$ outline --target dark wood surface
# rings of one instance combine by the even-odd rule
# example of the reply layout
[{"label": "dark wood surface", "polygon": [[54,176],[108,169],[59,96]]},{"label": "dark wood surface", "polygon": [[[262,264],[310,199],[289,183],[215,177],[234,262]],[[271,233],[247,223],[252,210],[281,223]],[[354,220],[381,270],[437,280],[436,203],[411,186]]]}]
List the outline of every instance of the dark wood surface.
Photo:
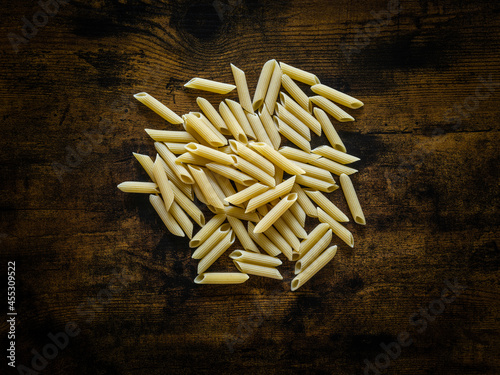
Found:
[{"label": "dark wood surface", "polygon": [[[9,32],[20,35],[24,16],[30,21],[41,7],[31,0],[3,2],[0,47],[1,70],[0,225],[2,283],[6,283],[7,261],[15,261],[17,278],[16,364],[32,368],[33,350],[40,352],[51,342],[48,336],[62,331],[72,321],[80,332],[39,373],[53,374],[362,374],[368,362],[388,367],[382,374],[500,374],[499,201],[499,4],[494,1],[403,1],[401,11],[370,31],[367,39],[355,36],[389,6],[383,1],[157,1],[69,1],[16,53],[8,39]],[[367,226],[346,225],[355,234],[354,250],[341,243],[334,261],[296,293],[290,291],[292,263],[284,261],[282,282],[254,277],[240,286],[200,286],[192,283],[197,271],[187,240],[169,236],[145,197],[120,193],[115,186],[124,180],[147,180],[131,152],[154,153],[153,145],[143,128],[169,128],[163,120],[133,99],[134,92],[147,91],[181,114],[194,109],[197,93],[183,89],[182,84],[196,75],[231,82],[230,62],[245,70],[251,87],[255,86],[261,65],[271,57],[316,73],[323,82],[364,100],[365,108],[352,112],[357,122],[336,124],[349,152],[362,158],[354,179],[367,219]],[[380,344],[390,344],[407,331],[413,342],[387,364]],[[448,279],[467,287],[440,311],[439,299]],[[414,314],[433,303],[427,327]],[[231,263],[224,258],[214,269],[229,269]],[[7,346],[5,317],[1,326],[2,342]],[[2,362],[0,373],[19,373]],[[345,210],[340,191],[331,198]],[[82,146],[88,135],[95,140],[90,149]],[[1,304],[6,307],[7,294],[3,290]],[[219,95],[206,95],[209,100],[221,100]],[[125,275],[118,283],[114,271]],[[481,80],[492,82],[487,90]],[[308,219],[308,230],[316,222]]]}]

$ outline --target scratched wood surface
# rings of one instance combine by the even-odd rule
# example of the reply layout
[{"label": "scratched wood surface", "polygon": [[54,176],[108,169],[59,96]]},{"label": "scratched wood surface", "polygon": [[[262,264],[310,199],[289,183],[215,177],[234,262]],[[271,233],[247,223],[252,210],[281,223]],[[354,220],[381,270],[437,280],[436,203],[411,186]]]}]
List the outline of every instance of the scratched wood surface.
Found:
[{"label": "scratched wood surface", "polygon": [[[17,54],[7,35],[22,35],[23,17],[31,21],[41,7],[32,1],[22,0],[2,4],[0,92],[1,137],[0,158],[0,223],[2,276],[9,261],[16,261],[17,283],[16,363],[44,374],[377,374],[500,374],[499,201],[499,4],[494,1],[404,1],[386,22],[388,4],[383,1],[278,0],[274,1],[79,1],[61,4],[56,15],[36,21],[42,25],[27,43],[19,42]],[[352,112],[357,122],[336,124],[349,152],[362,158],[353,179],[367,218],[367,226],[346,225],[355,234],[354,250],[340,243],[335,260],[297,292],[290,292],[291,262],[283,262],[284,282],[254,278],[240,286],[199,286],[192,283],[197,271],[186,241],[169,235],[144,196],[126,195],[115,189],[119,181],[147,179],[131,152],[153,153],[153,146],[143,128],[173,128],[133,100],[132,94],[146,90],[181,114],[194,109],[197,93],[183,89],[182,84],[196,75],[231,82],[230,62],[245,70],[251,87],[256,83],[261,65],[271,57],[316,73],[323,82],[362,99],[366,107]],[[62,331],[73,321],[80,331],[53,360],[31,360],[51,342],[48,336]],[[438,303],[447,280],[467,287],[451,303]],[[389,358],[380,345],[395,342],[407,331],[413,343]],[[331,198],[346,210],[340,191]],[[232,266],[226,258],[214,267],[223,270]],[[3,356],[1,373],[19,373],[5,364]],[[2,304],[5,308],[7,295],[2,287]],[[8,327],[2,317],[2,339]],[[221,96],[206,95],[213,102]],[[423,318],[430,303],[433,310]]]}]

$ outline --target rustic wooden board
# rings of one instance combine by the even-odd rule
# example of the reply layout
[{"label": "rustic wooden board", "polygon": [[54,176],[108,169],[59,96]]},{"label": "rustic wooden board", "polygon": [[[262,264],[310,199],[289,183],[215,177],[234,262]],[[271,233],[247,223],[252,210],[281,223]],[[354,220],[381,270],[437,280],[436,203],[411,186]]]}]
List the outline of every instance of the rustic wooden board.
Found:
[{"label": "rustic wooden board", "polygon": [[[60,8],[16,54],[7,37],[10,32],[20,34],[24,16],[30,21],[41,6],[24,0],[2,4],[1,72],[0,235],[3,273],[8,261],[17,261],[17,364],[32,367],[33,350],[40,352],[51,342],[47,334],[61,332],[70,321],[81,331],[40,372],[48,374],[189,374],[193,373],[284,374],[373,374],[377,371],[365,369],[367,360],[393,374],[500,374],[499,199],[499,6],[496,2],[404,1],[389,22],[369,24],[390,7],[384,1],[182,1],[71,1]],[[182,84],[195,75],[231,82],[230,62],[245,70],[251,87],[256,83],[261,65],[271,57],[317,73],[321,81],[362,99],[367,105],[353,114],[357,122],[337,125],[349,151],[362,158],[354,179],[368,221],[365,228],[348,223],[356,238],[354,250],[340,243],[338,254],[332,263],[296,293],[290,292],[291,263],[283,263],[284,282],[254,278],[239,286],[197,286],[192,282],[197,270],[186,241],[169,236],[145,197],[122,194],[115,188],[120,181],[147,178],[130,153],[154,153],[144,127],[175,129],[132,99],[134,93],[147,90],[180,113],[194,109],[197,93],[183,89]],[[425,330],[421,320],[412,325],[408,319],[441,296],[446,279],[468,287],[441,311],[437,301]],[[391,344],[406,330],[414,342],[385,364],[381,344]],[[340,191],[331,197],[345,210]],[[54,162],[67,166],[64,172],[55,173]],[[223,258],[216,268],[231,267],[229,260]],[[17,373],[2,362],[1,373]],[[113,272],[125,272],[120,286]],[[94,142],[89,149],[82,147],[89,136]],[[367,39],[358,34],[363,30],[370,32]],[[206,95],[209,100],[220,100],[218,95]],[[487,90],[481,80],[491,82]],[[7,324],[0,326],[5,337]]]}]

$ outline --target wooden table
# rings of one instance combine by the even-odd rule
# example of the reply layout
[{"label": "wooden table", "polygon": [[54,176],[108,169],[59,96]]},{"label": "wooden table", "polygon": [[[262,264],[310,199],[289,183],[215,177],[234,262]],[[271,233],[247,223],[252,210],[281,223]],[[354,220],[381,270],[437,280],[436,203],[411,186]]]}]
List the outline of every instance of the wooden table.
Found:
[{"label": "wooden table", "polygon": [[[11,260],[16,264],[16,363],[46,374],[371,374],[500,374],[499,201],[499,6],[497,2],[403,1],[395,4],[378,1],[185,1],[74,1],[44,11],[35,2],[23,0],[3,4],[1,32],[1,208],[2,274]],[[283,262],[283,282],[255,277],[240,286],[195,286],[196,266],[186,240],[168,234],[144,195],[122,194],[115,186],[124,180],[147,180],[131,152],[154,154],[153,144],[143,128],[175,129],[132,98],[133,93],[147,91],[181,114],[195,109],[196,92],[182,88],[185,82],[195,76],[232,82],[230,62],[246,71],[250,87],[255,86],[262,63],[273,58],[316,73],[322,82],[360,98],[366,106],[353,112],[357,122],[335,124],[349,152],[362,158],[353,177],[367,218],[366,227],[348,223],[356,238],[353,250],[341,243],[334,261],[297,292],[290,292],[292,262]],[[23,17],[39,26],[23,28],[27,38],[22,39]],[[331,199],[346,209],[340,190]],[[232,268],[226,256],[214,269]],[[2,363],[1,373],[19,373]],[[9,327],[5,319],[1,329],[4,338]],[[222,96],[205,95],[214,103]],[[451,282],[456,294],[445,292]],[[60,347],[52,346],[51,333]],[[308,230],[317,222],[309,219]]]}]

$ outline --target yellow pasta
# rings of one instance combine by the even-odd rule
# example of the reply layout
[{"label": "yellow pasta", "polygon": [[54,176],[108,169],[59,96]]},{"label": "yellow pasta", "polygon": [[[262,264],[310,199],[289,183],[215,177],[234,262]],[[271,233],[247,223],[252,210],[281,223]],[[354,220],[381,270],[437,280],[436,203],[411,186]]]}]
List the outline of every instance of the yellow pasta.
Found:
[{"label": "yellow pasta", "polygon": [[230,92],[236,88],[236,85],[222,83],[211,80],[196,77],[187,82],[184,86],[189,88],[212,92],[222,94],[226,94]]},{"label": "yellow pasta", "polygon": [[194,143],[190,143],[185,147],[188,151],[199,156],[209,159],[217,163],[225,165],[232,165],[233,161],[231,157],[224,153],[208,147],[198,144]]},{"label": "yellow pasta", "polygon": [[188,144],[186,143],[177,143],[169,142],[165,142],[163,143],[167,146],[168,150],[177,155],[186,153],[187,151],[184,147]]},{"label": "yellow pasta", "polygon": [[272,267],[267,267],[254,264],[237,261],[233,261],[239,271],[243,273],[264,277],[282,280],[283,278],[277,269]]},{"label": "yellow pasta", "polygon": [[236,192],[229,179],[227,179],[220,175],[216,173],[213,173],[214,176],[223,193],[224,193],[224,199],[226,202],[226,197],[232,196],[237,193]]},{"label": "yellow pasta", "polygon": [[166,173],[169,180],[191,200],[195,199],[194,198],[192,189],[191,185],[185,183],[180,180],[179,178],[173,171],[166,163],[163,159],[160,158],[160,163],[163,167]]},{"label": "yellow pasta", "polygon": [[363,106],[363,102],[348,95],[325,85],[321,84],[316,84],[311,87],[311,90],[315,93],[335,102],[353,109],[357,109]]},{"label": "yellow pasta", "polygon": [[274,147],[258,115],[253,113],[247,113],[246,115],[252,129],[256,137],[257,141],[266,143],[272,147]]},{"label": "yellow pasta", "polygon": [[341,122],[354,121],[354,118],[339,107],[335,104],[329,100],[321,96],[314,96],[310,97],[310,101],[318,106],[324,110],[336,119]]},{"label": "yellow pasta", "polygon": [[336,149],[329,146],[324,145],[316,148],[312,150],[313,153],[327,158],[338,163],[343,164],[349,164],[360,160],[359,158],[340,151]]},{"label": "yellow pasta", "polygon": [[320,208],[318,208],[318,219],[323,223],[327,223],[335,234],[347,244],[351,247],[354,247],[354,238],[351,232],[334,219],[324,211]]},{"label": "yellow pasta", "polygon": [[360,204],[352,182],[348,176],[344,174],[340,174],[340,181],[343,192],[350,210],[355,222],[358,224],[365,225],[366,223],[365,217]]},{"label": "yellow pasta", "polygon": [[156,141],[161,142],[187,143],[192,142],[196,142],[195,138],[187,132],[185,131],[158,130],[154,129],[145,129],[149,136]]},{"label": "yellow pasta", "polygon": [[298,198],[297,201],[305,212],[307,216],[312,217],[317,217],[317,210],[315,206],[314,206],[309,198],[299,185],[295,184],[293,186],[291,191],[297,194]]},{"label": "yellow pasta", "polygon": [[134,95],[134,99],[135,98],[142,103],[159,115],[172,124],[182,124],[183,122],[182,118],[166,106],[150,95],[146,92],[142,92]]},{"label": "yellow pasta", "polygon": [[277,150],[281,143],[281,139],[280,135],[270,114],[265,104],[264,104],[262,108],[258,111],[259,118],[261,121],[271,142],[274,149]]},{"label": "yellow pasta", "polygon": [[307,176],[303,175],[299,175],[301,176],[297,176],[296,182],[297,184],[313,188],[314,189],[329,193],[334,191],[334,190],[338,189],[338,185],[334,183]]},{"label": "yellow pasta", "polygon": [[[228,128],[226,124],[220,115],[210,102],[206,99],[201,97],[197,97],[196,101],[201,110],[214,126],[218,129],[221,134],[226,135],[232,135]],[[192,142],[194,141],[189,141]]]},{"label": "yellow pasta", "polygon": [[322,168],[335,174],[340,176],[343,173],[347,175],[350,175],[357,172],[357,170],[353,168],[348,167],[344,165],[333,161],[323,157],[320,158],[315,160],[316,161],[311,162],[311,164],[320,168]]},{"label": "yellow pasta", "polygon": [[182,229],[170,213],[166,210],[164,201],[157,195],[150,195],[149,198],[151,204],[169,231],[169,232],[175,235],[180,237],[184,237],[185,235]]},{"label": "yellow pasta", "polygon": [[187,115],[194,115],[197,119],[201,120],[206,127],[209,128],[212,133],[216,135],[223,144],[223,146],[213,146],[215,147],[219,147],[219,148],[224,146],[228,144],[226,137],[219,131],[217,127],[212,124],[211,122],[203,113],[199,112],[191,112]]},{"label": "yellow pasta", "polygon": [[177,164],[181,163],[188,164],[192,164],[201,166],[205,166],[206,164],[211,163],[214,161],[192,153],[187,151],[183,154],[177,157],[176,162]]},{"label": "yellow pasta", "polygon": [[251,213],[248,213],[244,210],[240,208],[232,206],[229,206],[225,208],[225,212],[227,216],[232,216],[242,220],[256,222],[260,221],[258,216],[255,212]]},{"label": "yellow pasta", "polygon": [[296,132],[293,128],[289,126],[283,121],[279,118],[275,116],[274,119],[278,126],[278,132],[297,146],[306,152],[311,152],[311,147],[309,141],[300,134]]},{"label": "yellow pasta", "polygon": [[248,143],[248,139],[244,131],[238,121],[229,108],[225,102],[221,102],[219,106],[219,112],[228,128],[229,131],[234,138],[238,141],[244,144]]},{"label": "yellow pasta", "polygon": [[[291,210],[287,210],[282,216],[282,218],[290,229],[291,229],[295,236],[299,238],[306,238],[307,234],[304,228],[291,212]],[[292,206],[298,205],[297,202]]]},{"label": "yellow pasta", "polygon": [[291,246],[290,245],[282,235],[272,226],[270,226],[263,234],[280,249],[281,252],[290,260],[292,260],[292,253],[293,251]]},{"label": "yellow pasta", "polygon": [[232,156],[234,161],[233,165],[238,169],[252,177],[256,180],[273,188],[276,184],[275,179],[271,176],[255,165],[242,158],[238,156]]},{"label": "yellow pasta", "polygon": [[289,210],[300,224],[303,228],[305,226],[306,218],[307,216],[304,210],[300,205],[299,202],[297,202],[291,206]]},{"label": "yellow pasta", "polygon": [[322,209],[329,215],[336,220],[340,222],[348,222],[349,220],[347,216],[338,208],[325,196],[319,191],[307,189],[304,189],[304,192]]},{"label": "yellow pasta", "polygon": [[275,176],[274,176],[276,183],[276,185],[281,183],[283,182],[283,178],[284,172],[281,168],[277,167],[275,167]]},{"label": "yellow pasta", "polygon": [[198,264],[198,275],[206,271],[235,241],[235,237],[234,233],[231,229],[230,232],[219,242],[212,248],[208,254],[204,256]]},{"label": "yellow pasta", "polygon": [[315,133],[319,136],[321,135],[321,125],[318,120],[296,102],[287,95],[281,91],[280,96],[280,101],[284,108],[301,121]]},{"label": "yellow pasta", "polygon": [[199,208],[179,189],[169,180],[169,183],[174,195],[174,199],[187,214],[199,225],[203,227],[205,224],[205,218],[203,214]]},{"label": "yellow pasta", "polygon": [[159,142],[155,142],[155,147],[157,151],[170,169],[174,172],[181,181],[186,184],[193,184],[194,180],[185,167],[176,163],[176,158],[174,154],[168,150],[164,144]]},{"label": "yellow pasta", "polygon": [[232,151],[239,156],[255,165],[259,166],[263,171],[271,176],[275,174],[275,166],[268,160],[262,156],[258,153],[252,150],[243,144],[234,140],[230,140],[229,143]]},{"label": "yellow pasta", "polygon": [[222,165],[217,163],[210,163],[206,164],[207,169],[208,168],[215,173],[216,173],[234,181],[245,186],[249,186],[255,183],[256,181],[254,178],[232,167],[226,165]]},{"label": "yellow pasta", "polygon": [[260,266],[276,267],[281,265],[282,261],[278,258],[263,254],[258,254],[251,252],[240,250],[235,250],[228,256],[235,261],[239,261],[251,264],[262,265]]},{"label": "yellow pasta", "polygon": [[291,229],[282,218],[279,218],[279,219],[275,221],[274,226],[281,235],[287,241],[294,251],[298,252],[300,248],[300,242]]},{"label": "yellow pasta", "polygon": [[307,268],[330,244],[332,239],[332,231],[330,228],[323,236],[306,254],[299,258],[299,259],[295,265],[295,274],[298,274]]},{"label": "yellow pasta", "polygon": [[306,172],[304,176],[312,177],[318,179],[325,181],[329,183],[335,184],[335,181],[331,173],[327,170],[308,164],[297,161],[294,161],[295,164],[301,168]]},{"label": "yellow pasta", "polygon": [[295,175],[275,187],[270,189],[267,191],[251,199],[248,203],[247,207],[246,212],[251,212],[260,207],[276,199],[289,193],[291,190],[295,182]]},{"label": "yellow pasta", "polygon": [[[196,197],[200,202],[204,204],[208,207],[209,205],[202,192],[198,185],[196,184],[197,183],[193,184],[193,190]],[[214,211],[212,210],[211,210],[212,212]]]},{"label": "yellow pasta", "polygon": [[177,222],[184,232],[187,237],[191,239],[192,238],[193,228],[193,224],[189,218],[179,205],[174,201],[171,206],[169,211],[173,217]]},{"label": "yellow pasta", "polygon": [[153,165],[153,173],[155,177],[155,180],[158,186],[161,193],[161,196],[165,204],[166,211],[169,211],[171,206],[174,199],[174,195],[172,190],[168,182],[169,182],[165,171],[161,165],[159,161],[159,157],[158,155]]},{"label": "yellow pasta", "polygon": [[281,70],[282,68],[283,73],[289,76],[293,79],[301,82],[306,84],[310,86],[320,83],[319,79],[313,74],[298,68],[289,65],[282,62],[280,62]]},{"label": "yellow pasta", "polygon": [[305,255],[324,235],[331,227],[326,223],[321,223],[314,228],[309,234],[306,239],[303,240],[300,245],[299,253],[301,257]]},{"label": "yellow pasta", "polygon": [[325,112],[319,108],[314,108],[314,114],[320,123],[323,131],[330,143],[332,147],[342,152],[346,152],[345,146],[339,136],[332,123]]},{"label": "yellow pasta", "polygon": [[250,145],[252,148],[258,152],[268,160],[282,169],[286,172],[290,174],[295,175],[305,174],[305,171],[298,167],[292,162],[283,156],[278,152],[265,143],[259,142],[251,142]]},{"label": "yellow pasta", "polygon": [[225,200],[233,205],[237,205],[248,201],[252,198],[259,195],[268,190],[270,190],[268,186],[257,183],[255,183],[233,195],[229,196],[226,196]]},{"label": "yellow pasta", "polygon": [[154,182],[145,182],[129,181],[121,183],[117,186],[122,192],[131,193],[140,193],[155,194],[159,194],[160,192],[156,183]]},{"label": "yellow pasta", "polygon": [[246,274],[238,272],[211,272],[209,273],[203,273],[197,276],[193,281],[197,284],[239,284],[243,283],[249,279],[249,276]]},{"label": "yellow pasta", "polygon": [[206,175],[204,169],[201,167],[189,165],[189,170],[197,184],[208,204],[216,208],[224,210],[224,205],[219,198]]},{"label": "yellow pasta", "polygon": [[248,222],[247,229],[248,227],[248,232],[252,240],[256,243],[265,251],[271,256],[275,257],[281,254],[281,250],[270,240],[262,233],[255,233],[254,231],[255,227],[253,223]]},{"label": "yellow pasta", "polygon": [[229,205],[225,200],[225,195],[223,191],[219,185],[214,175],[209,169],[205,169],[204,171],[213,189],[224,206],[228,206]]},{"label": "yellow pasta", "polygon": [[264,101],[274,69],[275,65],[278,63],[274,59],[266,62],[263,67],[261,71],[254,95],[253,100],[253,110],[257,110],[263,105]]},{"label": "yellow pasta", "polygon": [[271,78],[269,84],[265,99],[264,98],[264,103],[270,115],[272,115],[275,108],[275,104],[278,97],[279,92],[281,85],[281,77],[282,73],[279,64],[275,64]]},{"label": "yellow pasta", "polygon": [[216,215],[203,226],[190,241],[189,244],[190,247],[198,247],[208,239],[214,232],[214,231],[218,229],[226,219],[226,214],[219,214],[221,215]]},{"label": "yellow pasta", "polygon": [[327,264],[332,260],[336,253],[337,247],[333,246],[326,250],[308,267],[294,278],[291,283],[291,290],[294,291],[298,289],[302,286],[316,274],[320,270]]},{"label": "yellow pasta", "polygon": [[226,223],[220,226],[214,230],[212,234],[200,245],[192,255],[192,259],[201,259],[207,255],[216,245],[222,241],[222,239],[232,232],[232,228],[231,228],[230,224]]},{"label": "yellow pasta", "polygon": [[304,138],[308,141],[312,140],[311,139],[310,129],[296,117],[290,112],[284,108],[281,104],[277,103],[276,106],[276,110],[277,116],[298,133]]},{"label": "yellow pasta", "polygon": [[226,98],[226,103],[230,109],[232,113],[247,136],[253,139],[257,139],[250,124],[247,118],[244,110],[240,103],[234,101]]},{"label": "yellow pasta", "polygon": [[227,219],[233,230],[236,236],[239,240],[244,249],[250,251],[254,253],[260,253],[257,247],[249,235],[245,227],[242,222],[238,218],[231,216],[227,216]]},{"label": "yellow pasta", "polygon": [[279,203],[275,206],[260,220],[255,228],[255,233],[261,233],[271,226],[275,221],[279,219],[284,212],[289,209],[289,208],[297,199],[297,194],[293,193],[283,198]]},{"label": "yellow pasta", "polygon": [[245,73],[235,65],[231,64],[231,68],[236,86],[237,91],[240,103],[243,108],[244,109],[249,112],[253,112],[253,108],[252,103],[250,96],[248,87]]},{"label": "yellow pasta", "polygon": [[155,182],[154,174],[153,173],[153,162],[151,158],[147,155],[140,154],[136,153],[133,153],[134,157],[136,158],[148,175],[153,182]]},{"label": "yellow pasta", "polygon": [[282,85],[284,88],[299,105],[308,112],[312,112],[312,104],[309,99],[309,98],[299,86],[287,75],[283,73],[282,78]]},{"label": "yellow pasta", "polygon": [[320,158],[320,156],[315,154],[311,154],[302,150],[298,150],[298,149],[286,146],[279,149],[279,153],[283,155],[285,157],[294,161],[299,161],[303,163],[310,163],[319,158]]}]

